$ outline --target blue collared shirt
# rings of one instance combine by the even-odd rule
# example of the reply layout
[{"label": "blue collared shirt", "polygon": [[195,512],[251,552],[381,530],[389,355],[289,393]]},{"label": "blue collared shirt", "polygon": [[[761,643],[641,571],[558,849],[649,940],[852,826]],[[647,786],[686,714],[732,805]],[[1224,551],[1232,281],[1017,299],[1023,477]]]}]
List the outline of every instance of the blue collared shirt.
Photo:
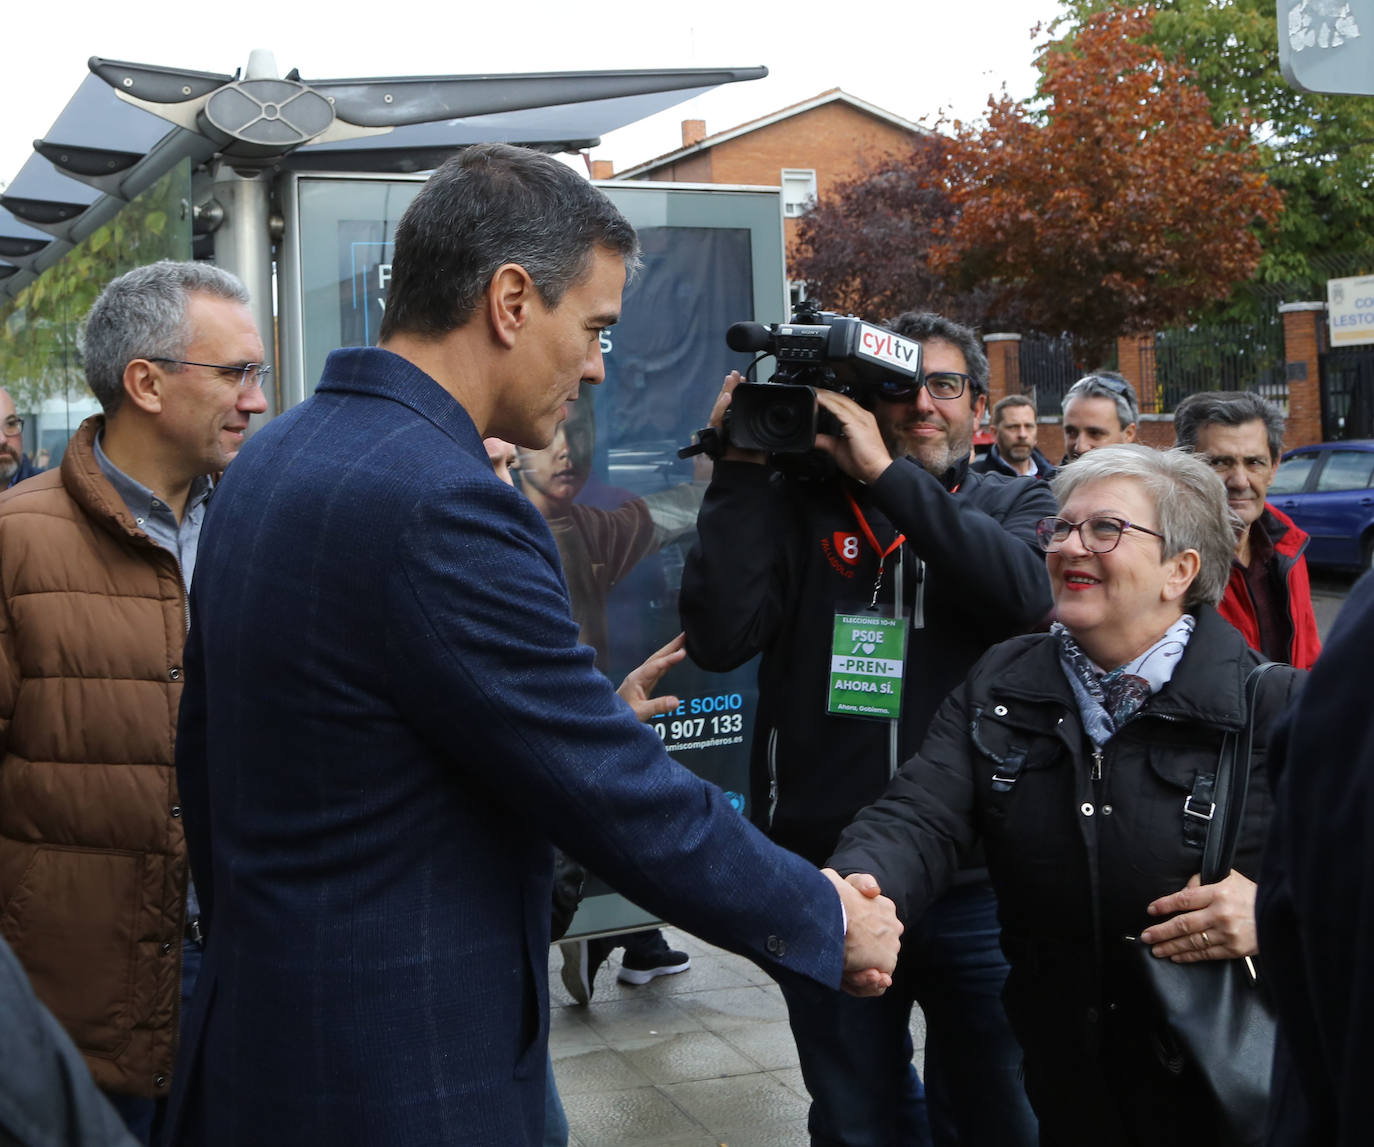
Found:
[{"label": "blue collared shirt", "polygon": [[[124,502],[136,524],[155,543],[175,556],[178,562],[185,590],[189,596],[202,522],[213,483],[208,475],[199,477],[193,481],[180,523],[165,501],[148,488],[126,474],[111,462],[101,446],[102,431],[94,440],[94,455],[99,467]],[[198,897],[188,872],[187,920],[199,916]],[[185,615],[189,623],[189,610]]]},{"label": "blue collared shirt", "polygon": [[196,478],[192,484],[180,523],[166,502],[151,490],[123,472],[109,460],[101,445],[102,432],[94,440],[94,454],[98,465],[122,499],[136,523],[152,541],[177,557],[186,593],[190,592],[202,522],[213,483],[208,475]]}]

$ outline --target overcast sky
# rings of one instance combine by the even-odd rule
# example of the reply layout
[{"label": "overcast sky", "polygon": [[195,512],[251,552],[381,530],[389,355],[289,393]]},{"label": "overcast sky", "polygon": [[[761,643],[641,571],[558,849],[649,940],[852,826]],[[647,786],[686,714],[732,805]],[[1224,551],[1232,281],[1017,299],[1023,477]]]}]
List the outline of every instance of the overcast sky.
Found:
[{"label": "overcast sky", "polygon": [[591,156],[613,160],[618,170],[679,147],[682,118],[705,119],[709,133],[720,131],[836,86],[914,122],[946,110],[964,118],[978,117],[989,95],[1006,86],[1013,96],[1029,96],[1034,84],[1032,26],[1058,16],[1059,0],[871,0],[866,4],[789,4],[756,0],[700,0],[660,7],[619,0],[554,4],[544,0],[434,6],[411,0],[314,4],[253,0],[218,5],[149,3],[142,6],[75,0],[67,5],[9,4],[0,20],[5,45],[0,73],[0,183],[12,179],[87,73],[88,56],[228,73],[245,64],[252,48],[272,49],[282,74],[297,66],[306,78],[767,65],[768,79],[730,85],[608,136]]}]

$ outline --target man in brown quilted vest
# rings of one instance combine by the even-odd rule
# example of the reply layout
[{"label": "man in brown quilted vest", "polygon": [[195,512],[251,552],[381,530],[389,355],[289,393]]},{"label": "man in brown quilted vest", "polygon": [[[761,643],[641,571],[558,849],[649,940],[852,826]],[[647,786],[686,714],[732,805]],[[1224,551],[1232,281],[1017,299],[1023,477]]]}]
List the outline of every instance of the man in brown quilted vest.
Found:
[{"label": "man in brown quilted vest", "polygon": [[0,495],[0,931],[21,962],[37,994],[65,1027],[99,1084],[139,1140],[150,1141],[171,1081],[181,1003],[199,964],[199,932],[177,796],[174,751],[189,593],[201,523],[214,478],[238,454],[251,414],[265,410],[263,348],[239,280],[208,264],[161,262],[129,272],[107,285],[86,319],[86,379],[105,412],[84,421],[69,444],[60,466]]}]

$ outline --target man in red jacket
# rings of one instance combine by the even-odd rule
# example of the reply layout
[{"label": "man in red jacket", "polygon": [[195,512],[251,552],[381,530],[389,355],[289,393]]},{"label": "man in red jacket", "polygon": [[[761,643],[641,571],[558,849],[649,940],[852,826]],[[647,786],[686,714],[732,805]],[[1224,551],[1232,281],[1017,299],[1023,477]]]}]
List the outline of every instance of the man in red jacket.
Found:
[{"label": "man in red jacket", "polygon": [[1251,647],[1273,660],[1309,669],[1320,651],[1304,553],[1309,537],[1284,514],[1265,501],[1282,451],[1283,415],[1274,404],[1251,392],[1207,392],[1190,395],[1175,410],[1176,443],[1203,456],[1227,485],[1229,506],[1244,526],[1238,541],[1227,588],[1218,611],[1242,633]]}]

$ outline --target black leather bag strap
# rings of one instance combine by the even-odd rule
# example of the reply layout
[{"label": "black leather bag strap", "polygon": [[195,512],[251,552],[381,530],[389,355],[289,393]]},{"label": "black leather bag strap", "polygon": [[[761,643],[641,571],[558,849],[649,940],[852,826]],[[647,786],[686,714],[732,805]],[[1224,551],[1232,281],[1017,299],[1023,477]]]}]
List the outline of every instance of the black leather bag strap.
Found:
[{"label": "black leather bag strap", "polygon": [[1245,683],[1241,734],[1230,730],[1225,734],[1219,758],[1212,815],[1208,828],[1201,871],[1202,884],[1216,883],[1225,878],[1231,870],[1236,846],[1244,819],[1254,739],[1256,699],[1260,682],[1264,675],[1279,663],[1263,662],[1250,671]]}]

